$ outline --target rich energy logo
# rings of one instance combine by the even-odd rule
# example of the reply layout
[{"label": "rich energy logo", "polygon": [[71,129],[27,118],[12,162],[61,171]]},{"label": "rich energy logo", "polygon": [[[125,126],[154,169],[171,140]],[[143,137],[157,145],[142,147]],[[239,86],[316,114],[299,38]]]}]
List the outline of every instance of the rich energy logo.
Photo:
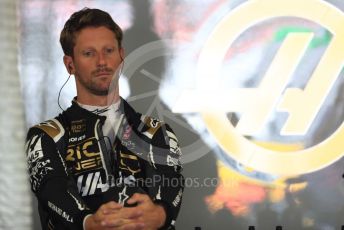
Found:
[{"label": "rich energy logo", "polygon": [[96,138],[91,138],[86,140],[85,140],[80,143],[73,145],[69,145],[67,151],[66,161],[72,161],[75,166],[76,173],[79,173],[83,171],[93,169],[100,168],[102,165],[101,160],[100,153],[97,140]]},{"label": "rich energy logo", "polygon": [[[280,111],[288,112],[289,116],[281,131],[281,135],[305,135],[331,89],[343,66],[344,56],[344,14],[332,5],[320,0],[288,0],[252,0],[238,7],[224,18],[217,26],[207,41],[200,54],[198,65],[199,84],[197,90],[185,91],[178,100],[173,112],[201,112],[208,129],[226,152],[240,162],[259,171],[283,175],[292,175],[306,173],[321,169],[337,160],[343,156],[343,149],[340,143],[344,138],[344,132],[343,123],[331,136],[321,143],[308,149],[292,152],[278,152],[260,147],[247,140],[244,136],[256,134],[264,125],[271,111],[276,107]],[[262,21],[273,18],[286,16],[301,18],[315,22],[327,29],[333,34],[333,38],[308,83],[304,89],[292,88],[285,89],[288,81],[306,50],[314,34],[310,33],[291,33],[287,36],[258,88],[240,88],[227,91],[211,77],[218,76],[222,61],[228,49],[237,37],[248,28]],[[229,122],[226,116],[226,112],[238,112],[243,113],[235,129]],[[280,101],[279,96],[284,92]],[[214,103],[220,100],[222,103]]]}]

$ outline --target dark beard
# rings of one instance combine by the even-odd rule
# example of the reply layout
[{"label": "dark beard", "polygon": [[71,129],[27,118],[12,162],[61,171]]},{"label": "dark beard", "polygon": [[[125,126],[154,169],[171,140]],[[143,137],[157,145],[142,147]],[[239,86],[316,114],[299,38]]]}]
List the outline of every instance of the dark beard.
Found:
[{"label": "dark beard", "polygon": [[92,94],[99,96],[107,96],[115,90],[118,86],[118,79],[113,79],[110,84],[108,88],[102,90],[92,85],[83,84]]},{"label": "dark beard", "polygon": [[[115,78],[117,79],[112,79],[111,82],[106,89],[104,89],[97,87],[97,85],[92,82],[92,79],[91,82],[86,82],[81,78],[79,78],[79,82],[91,93],[98,96],[107,96],[111,93],[117,88],[118,84],[117,85],[119,76],[118,77],[116,72],[115,74],[116,74]],[[113,74],[113,70],[109,68],[105,68],[105,69],[101,71],[105,71]],[[102,70],[98,69],[97,70],[92,72],[92,78],[99,72]]]},{"label": "dark beard", "polygon": [[96,88],[91,87],[87,87],[88,90],[93,94],[99,96],[107,96],[109,94],[109,90],[108,89],[104,90],[94,89]]}]

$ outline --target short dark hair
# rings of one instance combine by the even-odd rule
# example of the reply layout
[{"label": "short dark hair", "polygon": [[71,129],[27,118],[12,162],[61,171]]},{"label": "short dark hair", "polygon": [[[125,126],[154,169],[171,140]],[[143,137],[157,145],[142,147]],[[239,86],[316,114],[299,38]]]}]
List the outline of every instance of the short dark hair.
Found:
[{"label": "short dark hair", "polygon": [[72,14],[65,24],[63,29],[60,35],[60,41],[64,54],[73,57],[73,49],[75,45],[76,34],[86,27],[97,27],[104,26],[113,31],[116,37],[119,48],[122,44],[123,34],[122,29],[116,24],[112,18],[107,12],[97,9],[83,8],[83,9]]}]

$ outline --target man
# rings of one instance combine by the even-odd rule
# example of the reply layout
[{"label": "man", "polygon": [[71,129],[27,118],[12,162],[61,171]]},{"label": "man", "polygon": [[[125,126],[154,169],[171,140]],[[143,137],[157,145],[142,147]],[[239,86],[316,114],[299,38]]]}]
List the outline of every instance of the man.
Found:
[{"label": "man", "polygon": [[85,8],[73,14],[66,23],[61,33],[60,40],[65,56],[63,60],[68,72],[75,76],[77,95],[69,108],[53,119],[46,121],[31,128],[28,133],[26,148],[31,187],[37,197],[42,229],[174,229],[175,221],[180,208],[183,189],[183,177],[180,173],[182,168],[179,160],[181,154],[176,137],[168,125],[150,117],[139,114],[123,99],[119,95],[118,79],[123,59],[124,51],[122,47],[122,31],[109,14],[101,10]]}]

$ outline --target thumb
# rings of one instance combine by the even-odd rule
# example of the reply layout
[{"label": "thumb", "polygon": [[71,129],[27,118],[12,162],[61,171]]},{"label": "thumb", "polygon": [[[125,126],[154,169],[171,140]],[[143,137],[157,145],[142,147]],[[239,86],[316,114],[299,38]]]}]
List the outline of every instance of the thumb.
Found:
[{"label": "thumb", "polygon": [[128,204],[141,203],[145,201],[145,195],[139,193],[135,193],[127,202]]}]

